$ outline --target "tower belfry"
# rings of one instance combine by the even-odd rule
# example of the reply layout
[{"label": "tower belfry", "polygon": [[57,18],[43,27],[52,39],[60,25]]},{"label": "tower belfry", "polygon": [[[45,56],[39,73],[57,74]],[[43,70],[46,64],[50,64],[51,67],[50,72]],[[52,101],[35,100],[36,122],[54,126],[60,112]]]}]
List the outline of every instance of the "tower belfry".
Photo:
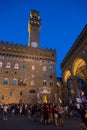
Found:
[{"label": "tower belfry", "polygon": [[34,47],[35,48],[39,47],[40,37],[40,30],[41,22],[39,12],[35,10],[32,10],[30,13],[30,19],[28,23],[28,31],[29,35],[28,44],[29,47]]}]

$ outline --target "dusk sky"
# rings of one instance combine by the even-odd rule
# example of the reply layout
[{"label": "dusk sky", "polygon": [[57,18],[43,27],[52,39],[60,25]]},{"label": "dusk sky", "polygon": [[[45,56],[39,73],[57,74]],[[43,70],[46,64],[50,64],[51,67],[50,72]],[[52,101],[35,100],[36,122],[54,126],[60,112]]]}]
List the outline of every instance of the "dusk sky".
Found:
[{"label": "dusk sky", "polygon": [[57,55],[57,76],[61,76],[61,73],[60,64],[73,44],[74,43],[84,27],[87,23],[87,0],[0,0],[0,41],[4,41],[4,42],[8,41],[9,43],[13,42],[14,44],[18,43],[19,45],[22,44],[27,46],[28,44],[28,23],[30,12],[30,11],[34,9],[40,12],[41,21],[40,40],[40,47],[46,48],[51,49],[49,48],[56,49]]}]

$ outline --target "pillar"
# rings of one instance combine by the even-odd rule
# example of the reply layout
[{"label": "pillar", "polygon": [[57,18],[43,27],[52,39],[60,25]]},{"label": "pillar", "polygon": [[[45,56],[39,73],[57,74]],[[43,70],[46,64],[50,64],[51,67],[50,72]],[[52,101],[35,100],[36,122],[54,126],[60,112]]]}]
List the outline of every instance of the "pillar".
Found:
[{"label": "pillar", "polygon": [[73,75],[72,80],[73,85],[72,85],[75,93],[75,97],[80,97],[80,91],[79,87],[78,82],[75,76],[74,77]]}]

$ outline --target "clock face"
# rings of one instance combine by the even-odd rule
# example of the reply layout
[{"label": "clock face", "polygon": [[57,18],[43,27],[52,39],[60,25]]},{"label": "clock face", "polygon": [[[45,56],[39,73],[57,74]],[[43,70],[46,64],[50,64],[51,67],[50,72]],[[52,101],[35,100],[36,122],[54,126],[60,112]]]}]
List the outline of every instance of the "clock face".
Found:
[{"label": "clock face", "polygon": [[38,43],[36,42],[31,42],[31,46],[33,47],[37,47],[38,45]]}]

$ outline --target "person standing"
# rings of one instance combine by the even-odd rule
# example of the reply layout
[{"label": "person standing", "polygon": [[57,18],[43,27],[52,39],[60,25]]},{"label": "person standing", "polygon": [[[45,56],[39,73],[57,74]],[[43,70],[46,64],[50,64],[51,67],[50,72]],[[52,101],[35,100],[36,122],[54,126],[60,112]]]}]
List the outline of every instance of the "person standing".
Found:
[{"label": "person standing", "polygon": [[5,104],[3,107],[3,120],[8,120],[7,113],[8,115],[8,105]]},{"label": "person standing", "polygon": [[55,104],[54,107],[54,122],[56,126],[60,125],[58,123],[58,104]]}]

